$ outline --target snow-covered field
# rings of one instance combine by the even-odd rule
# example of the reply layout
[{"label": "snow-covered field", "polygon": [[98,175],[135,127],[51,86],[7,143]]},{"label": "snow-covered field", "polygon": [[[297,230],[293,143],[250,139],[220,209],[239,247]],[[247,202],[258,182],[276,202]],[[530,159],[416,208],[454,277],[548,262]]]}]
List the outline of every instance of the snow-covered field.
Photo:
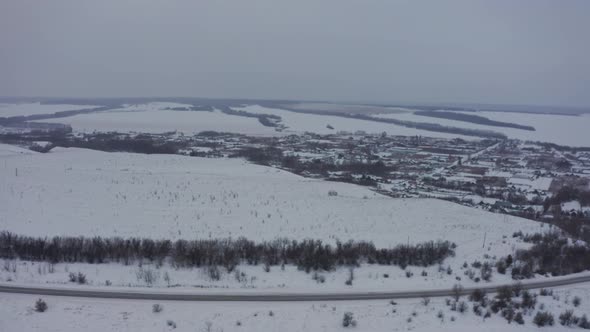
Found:
[{"label": "snow-covered field", "polygon": [[[427,277],[420,276],[422,268],[411,268],[416,277],[406,278],[404,269],[393,266],[364,266],[356,270],[354,289],[401,289],[419,284],[422,288],[453,285],[456,276],[463,276],[461,265],[465,262],[507,255],[526,245],[511,237],[514,231],[521,230],[526,233],[543,231],[542,224],[524,219],[495,214],[435,199],[394,199],[377,194],[365,187],[304,178],[278,169],[250,164],[240,159],[211,159],[180,156],[98,152],[93,150],[56,148],[47,154],[27,153],[11,146],[0,145],[0,229],[33,236],[65,235],[143,237],[178,239],[244,237],[254,240],[272,240],[278,237],[297,239],[312,238],[334,243],[337,239],[346,241],[350,239],[372,241],[379,247],[388,247],[407,242],[414,243],[440,239],[455,242],[457,256],[445,260],[444,267],[449,265],[456,271],[450,276],[436,266],[426,268]],[[272,273],[263,272],[262,267],[242,267],[249,281],[237,281],[233,274],[225,274],[220,282],[211,282],[201,270],[169,271],[173,283],[183,287],[200,286],[207,287],[321,289],[343,288],[349,271],[344,268],[326,274],[326,284],[318,284],[308,275],[289,265],[284,272],[275,266]],[[83,271],[93,285],[103,285],[108,279],[116,286],[146,286],[136,279],[137,266],[65,264],[57,264],[54,273],[42,273],[47,268],[18,263],[17,273],[3,271],[0,275],[4,281],[65,283],[68,272]],[[167,287],[162,270],[155,286]],[[494,281],[508,281],[509,276],[496,275]],[[328,196],[330,190],[338,191],[338,196]]]},{"label": "snow-covered field", "polygon": [[[158,313],[152,312],[153,301],[72,298],[68,297],[43,297],[48,306],[47,312],[40,313],[33,310],[34,304],[39,297],[30,295],[0,294],[0,331],[9,331],[161,331],[343,331],[342,319],[345,312],[351,312],[357,323],[357,327],[347,328],[356,331],[500,331],[562,331],[572,329],[560,326],[558,315],[570,308],[577,317],[590,312],[590,283],[554,289],[554,296],[538,296],[537,310],[541,305],[555,315],[555,326],[540,329],[532,323],[532,315],[524,315],[525,325],[509,324],[499,314],[483,320],[472,312],[471,305],[465,313],[450,310],[443,298],[433,298],[426,307],[421,299],[396,300],[397,304],[393,305],[386,301],[298,302],[181,302],[161,301],[162,311]],[[574,307],[571,302],[575,295],[581,298],[580,307]],[[438,318],[440,310],[443,318]]]},{"label": "snow-covered field", "polygon": [[75,115],[68,117],[45,120],[41,122],[48,122],[68,124],[77,132],[92,132],[96,131],[105,132],[113,131],[124,132],[159,133],[176,131],[186,134],[194,134],[204,131],[228,132],[252,135],[274,135],[278,134],[273,128],[264,126],[255,118],[251,118],[229,115],[216,110],[212,112],[202,111],[183,111],[165,110],[166,107],[185,107],[190,105],[171,103],[152,103],[139,105],[129,105],[123,108],[110,110],[106,112],[101,112]]},{"label": "snow-covered field", "polygon": [[0,117],[4,117],[25,116],[41,114],[52,114],[57,112],[84,109],[97,108],[101,106],[81,105],[55,104],[42,104],[38,102],[36,103],[30,103],[8,104],[0,103]]},{"label": "snow-covered field", "polygon": [[[318,238],[329,241],[355,239],[373,240],[377,246],[387,246],[406,242],[409,235],[411,243],[430,240],[445,239],[461,244],[481,243],[486,231],[491,242],[518,229],[528,232],[539,230],[539,224],[525,219],[498,215],[438,200],[394,199],[376,194],[366,187],[304,178],[282,170],[250,164],[240,159],[212,159],[180,156],[110,153],[81,149],[56,148],[47,154],[3,154],[0,163],[0,224],[11,231],[32,235],[105,235],[183,238],[233,237],[244,236],[254,240],[273,239],[277,237]],[[327,196],[330,189],[339,192],[337,197]],[[14,149],[3,144],[2,150]]]},{"label": "snow-covered field", "polygon": [[505,134],[510,138],[535,141],[550,142],[562,145],[579,146],[588,146],[590,139],[590,131],[586,130],[590,127],[590,114],[585,114],[577,116],[573,116],[549,114],[535,114],[508,112],[456,112],[472,115],[479,115],[493,120],[524,125],[533,126],[536,130],[530,131],[512,128],[489,126],[460,121],[445,119],[428,117],[415,115],[413,110],[406,109],[404,113],[402,108],[399,113],[373,115],[376,117],[399,119],[399,120],[419,122],[432,122],[447,126],[497,131]]}]

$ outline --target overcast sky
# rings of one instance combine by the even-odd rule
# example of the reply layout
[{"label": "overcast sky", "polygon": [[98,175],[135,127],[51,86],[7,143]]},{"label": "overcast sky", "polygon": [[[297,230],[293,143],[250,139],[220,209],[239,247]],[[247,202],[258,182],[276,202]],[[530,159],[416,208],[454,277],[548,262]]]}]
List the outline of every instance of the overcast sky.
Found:
[{"label": "overcast sky", "polygon": [[160,0],[50,0],[0,0],[0,96],[56,96],[67,97],[124,96],[177,96],[299,99],[388,102],[455,102],[590,106],[590,1],[512,1],[486,1],[298,0],[292,1],[270,0],[190,0],[182,1]]}]

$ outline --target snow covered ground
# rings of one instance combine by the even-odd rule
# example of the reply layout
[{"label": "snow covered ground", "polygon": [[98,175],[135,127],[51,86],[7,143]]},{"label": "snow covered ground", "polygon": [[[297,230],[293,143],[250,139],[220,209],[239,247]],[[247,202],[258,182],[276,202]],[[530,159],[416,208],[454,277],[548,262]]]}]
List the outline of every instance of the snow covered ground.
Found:
[{"label": "snow covered ground", "polygon": [[[354,289],[390,289],[419,286],[423,288],[453,285],[456,276],[466,279],[461,268],[463,262],[484,261],[509,254],[526,245],[510,235],[517,230],[530,233],[546,230],[540,223],[524,219],[496,214],[434,199],[394,199],[377,194],[366,187],[304,178],[278,169],[250,164],[240,159],[211,159],[181,156],[110,153],[81,149],[56,148],[47,154],[32,153],[7,145],[0,145],[0,229],[26,235],[39,236],[65,235],[143,237],[178,239],[244,237],[254,240],[272,240],[278,237],[297,239],[312,238],[334,243],[337,239],[346,241],[350,239],[372,241],[379,247],[388,247],[407,242],[414,243],[433,240],[448,240],[457,243],[456,256],[446,260],[443,267],[450,265],[455,272],[448,275],[437,266],[425,268],[410,267],[415,277],[407,278],[403,269],[393,266],[363,266],[355,271]],[[344,268],[325,274],[326,284],[319,284],[308,275],[289,265],[284,271],[275,266],[272,273],[265,273],[261,266],[239,266],[247,276],[246,282],[236,280],[234,274],[224,274],[221,282],[212,282],[202,270],[173,270],[166,265],[154,286],[167,287],[163,274],[169,272],[173,284],[183,287],[203,287],[319,289],[343,288],[349,271]],[[108,279],[115,286],[146,286],[136,278],[138,266],[73,264],[57,264],[54,273],[48,273],[48,267],[21,262],[14,273],[7,271],[0,272],[1,279],[29,283],[65,283],[69,272],[84,272],[92,285],[104,285]],[[509,276],[495,274],[493,281],[509,280]],[[329,190],[335,190],[339,196],[328,196]],[[423,269],[428,276],[420,276]]]},{"label": "snow covered ground", "polygon": [[52,104],[42,104],[37,102],[35,103],[28,103],[10,104],[0,103],[0,117],[4,117],[25,116],[41,114],[52,114],[57,112],[74,110],[96,108],[101,106],[83,105]]},{"label": "snow covered ground", "polygon": [[[540,329],[532,323],[533,313],[524,316],[525,325],[509,324],[498,314],[484,320],[472,313],[470,301],[467,312],[451,311],[443,298],[432,298],[426,307],[421,299],[396,300],[395,306],[386,301],[298,302],[176,302],[166,301],[158,302],[164,310],[157,313],[152,312],[153,301],[72,298],[42,296],[48,306],[47,312],[40,313],[33,310],[34,303],[40,296],[8,294],[0,294],[0,331],[206,331],[343,331],[342,323],[344,312],[351,312],[357,323],[357,327],[347,328],[356,331],[500,331],[559,331],[570,330],[559,324],[558,315],[570,308],[577,317],[590,311],[590,283],[554,289],[553,296],[537,296],[537,311],[541,307],[555,315],[555,326]],[[581,298],[581,306],[575,307],[571,304],[575,295]],[[438,317],[441,311],[442,318]]]},{"label": "snow covered ground", "polygon": [[573,116],[549,114],[536,114],[509,112],[456,112],[472,115],[479,115],[493,120],[524,125],[533,126],[536,130],[532,131],[510,128],[481,125],[467,122],[421,116],[415,115],[413,110],[407,109],[404,113],[401,108],[399,113],[379,114],[373,116],[384,118],[390,118],[408,121],[421,122],[432,122],[447,126],[497,131],[505,134],[510,138],[535,141],[550,142],[562,145],[577,146],[586,146],[590,140],[590,131],[586,130],[590,127],[590,114],[585,114],[578,116]]},{"label": "snow covered ground", "polygon": [[[304,178],[282,170],[250,164],[240,159],[212,159],[180,156],[110,153],[81,149],[56,148],[47,154],[14,154],[2,157],[0,161],[0,201],[0,224],[9,230],[30,235],[103,235],[163,237],[170,238],[247,237],[254,240],[273,239],[277,237],[318,238],[328,241],[355,239],[373,240],[377,246],[387,246],[406,242],[409,235],[411,243],[445,238],[460,244],[482,243],[484,232],[488,232],[488,239],[493,241],[518,229],[528,232],[539,230],[539,223],[524,219],[497,215],[438,200],[394,199],[376,194],[366,187]],[[327,196],[330,189],[339,192],[337,197]],[[3,144],[1,150],[14,148]]]},{"label": "snow covered ground", "polygon": [[123,108],[101,112],[75,115],[70,117],[42,120],[44,122],[62,123],[71,125],[75,132],[92,132],[96,131],[105,132],[113,131],[124,132],[159,133],[177,131],[186,134],[194,134],[204,131],[228,132],[252,135],[275,135],[280,134],[271,127],[264,126],[255,118],[228,115],[216,110],[212,112],[204,111],[184,111],[166,110],[166,108],[187,107],[191,105],[172,103],[148,103],[150,104],[128,105]]}]

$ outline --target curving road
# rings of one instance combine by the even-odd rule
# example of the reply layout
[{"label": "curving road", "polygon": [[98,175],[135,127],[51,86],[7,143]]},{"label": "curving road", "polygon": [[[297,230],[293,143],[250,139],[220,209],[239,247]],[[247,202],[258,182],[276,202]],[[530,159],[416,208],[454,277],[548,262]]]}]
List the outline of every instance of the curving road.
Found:
[{"label": "curving road", "polygon": [[[425,290],[386,292],[353,292],[331,293],[246,293],[230,294],[196,293],[146,292],[72,289],[19,286],[0,284],[0,292],[7,293],[32,294],[37,295],[78,297],[147,300],[172,301],[292,301],[329,301],[352,300],[372,300],[451,296],[456,293],[451,289]],[[526,281],[521,283],[522,289],[546,288],[590,282],[590,275],[536,281]],[[489,286],[465,288],[460,291],[461,295],[465,295],[477,288],[490,292],[495,292],[498,288],[506,285]]]}]

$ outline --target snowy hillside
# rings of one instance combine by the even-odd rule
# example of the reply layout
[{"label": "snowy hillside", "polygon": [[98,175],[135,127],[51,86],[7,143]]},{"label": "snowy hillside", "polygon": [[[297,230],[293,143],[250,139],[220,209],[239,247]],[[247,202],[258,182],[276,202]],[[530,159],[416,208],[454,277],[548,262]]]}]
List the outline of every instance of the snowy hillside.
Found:
[{"label": "snowy hillside", "polygon": [[[435,199],[394,199],[376,194],[367,188],[349,184],[307,179],[278,169],[250,164],[240,159],[211,159],[179,156],[109,153],[80,149],[55,148],[48,154],[0,153],[0,224],[4,230],[31,236],[67,235],[141,237],[179,239],[244,237],[254,240],[271,240],[281,237],[292,239],[319,239],[332,243],[351,239],[371,241],[379,247],[389,248],[398,244],[447,239],[457,244],[456,256],[445,260],[457,273],[448,275],[437,266],[426,268],[429,278],[406,279],[406,272],[399,267],[383,266],[365,266],[357,271],[355,287],[368,288],[386,287],[390,289],[420,284],[424,287],[451,286],[463,263],[512,253],[518,248],[529,246],[510,236],[518,230],[528,233],[543,231],[542,224],[529,220],[496,214]],[[291,265],[285,271],[267,274],[259,267],[242,267],[252,279],[245,285],[231,275],[224,275],[222,285],[234,287],[289,287],[299,289],[322,286]],[[85,272],[96,286],[110,279],[118,285],[137,284],[135,266],[103,265],[98,271],[94,265],[78,264],[77,269]],[[14,269],[25,273],[2,273],[3,277],[24,282],[64,282],[67,278],[68,264],[57,264],[54,273],[44,273],[25,264]],[[194,275],[188,270],[171,272],[175,283],[185,286],[194,285]],[[326,279],[337,281],[331,286],[342,288],[349,272],[343,268],[329,275]],[[209,280],[204,273],[196,282],[205,287],[219,287],[219,283]],[[497,281],[509,281],[509,275],[499,275]],[[3,145],[2,150],[11,151],[15,148]],[[155,285],[166,286],[161,277]],[[337,191],[337,196],[329,196],[328,191]]]}]

